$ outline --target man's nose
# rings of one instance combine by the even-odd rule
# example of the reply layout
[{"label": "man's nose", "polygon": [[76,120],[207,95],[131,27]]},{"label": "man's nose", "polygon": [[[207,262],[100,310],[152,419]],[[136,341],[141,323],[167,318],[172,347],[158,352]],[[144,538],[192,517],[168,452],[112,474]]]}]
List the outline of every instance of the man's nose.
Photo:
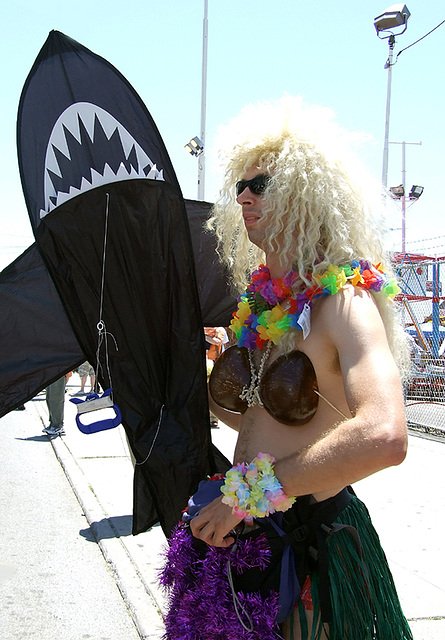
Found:
[{"label": "man's nose", "polygon": [[255,196],[248,186],[246,186],[243,190],[237,197],[236,199],[239,204],[242,204],[247,202],[251,202],[254,200]]}]

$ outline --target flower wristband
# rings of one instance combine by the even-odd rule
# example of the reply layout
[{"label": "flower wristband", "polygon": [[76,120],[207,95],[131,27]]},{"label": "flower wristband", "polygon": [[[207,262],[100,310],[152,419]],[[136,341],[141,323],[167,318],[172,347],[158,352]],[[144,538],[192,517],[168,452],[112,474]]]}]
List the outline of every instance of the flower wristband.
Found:
[{"label": "flower wristband", "polygon": [[226,480],[220,491],[224,494],[222,502],[232,507],[233,513],[241,518],[251,522],[255,518],[264,518],[277,511],[287,511],[295,501],[295,497],[288,497],[283,490],[282,486],[276,477],[274,471],[275,458],[268,454],[260,453],[250,464],[238,463],[226,473]]}]

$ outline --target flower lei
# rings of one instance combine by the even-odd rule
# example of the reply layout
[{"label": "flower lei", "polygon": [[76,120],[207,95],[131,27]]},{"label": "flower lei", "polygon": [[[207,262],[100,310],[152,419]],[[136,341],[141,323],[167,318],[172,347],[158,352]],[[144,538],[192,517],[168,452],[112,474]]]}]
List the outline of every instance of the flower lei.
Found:
[{"label": "flower lei", "polygon": [[[239,347],[245,347],[251,350],[262,348],[269,339],[276,345],[285,332],[292,329],[303,330],[299,320],[306,305],[312,308],[314,300],[324,296],[337,294],[347,283],[380,293],[392,301],[400,291],[396,279],[390,278],[383,271],[381,263],[375,265],[365,260],[355,260],[348,264],[337,266],[332,265],[322,274],[308,274],[314,283],[294,298],[292,286],[299,276],[297,270],[292,270],[282,278],[272,279],[268,267],[260,264],[259,269],[253,272],[250,283],[245,293],[239,297],[237,310],[234,312],[230,327],[237,337]],[[288,301],[288,309],[281,306],[284,301]]]},{"label": "flower lei", "polygon": [[267,453],[260,453],[250,464],[238,463],[226,473],[226,480],[220,491],[224,494],[222,502],[232,507],[233,513],[248,522],[252,522],[254,518],[263,518],[277,511],[285,511],[290,508],[295,501],[295,497],[289,498],[284,492],[280,483],[275,475],[273,466],[276,459]]}]

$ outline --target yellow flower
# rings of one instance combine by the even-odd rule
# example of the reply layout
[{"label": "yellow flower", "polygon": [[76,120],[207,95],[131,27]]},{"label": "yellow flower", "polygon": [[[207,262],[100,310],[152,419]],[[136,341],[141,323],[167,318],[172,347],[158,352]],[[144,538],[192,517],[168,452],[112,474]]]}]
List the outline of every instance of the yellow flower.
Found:
[{"label": "yellow flower", "polygon": [[341,271],[338,266],[330,264],[327,271],[324,275],[329,275],[333,274],[336,276],[338,276],[340,271]]},{"label": "yellow flower", "polygon": [[384,273],[384,270],[381,262],[377,263],[379,264],[374,265],[374,266],[379,272]]},{"label": "yellow flower", "polygon": [[271,339],[275,345],[277,344],[284,333],[285,332],[276,325],[277,324],[273,324],[268,327],[267,333],[269,337],[269,339]]},{"label": "yellow flower", "polygon": [[251,313],[250,307],[247,301],[243,299],[241,299],[239,303],[236,315],[241,322],[244,323]]},{"label": "yellow flower", "polygon": [[341,269],[339,269],[339,272],[337,276],[337,288],[339,289],[343,288],[347,281],[347,278],[345,272]]},{"label": "yellow flower", "polygon": [[267,328],[261,324],[258,324],[257,328],[256,329],[258,334],[263,341],[265,341],[269,340],[269,337]]},{"label": "yellow flower", "polygon": [[245,299],[241,298],[237,310],[233,316],[230,325],[231,330],[239,337],[240,332],[251,312],[248,302]]},{"label": "yellow flower", "polygon": [[265,316],[268,323],[273,323],[277,322],[281,320],[285,314],[285,312],[283,308],[278,304],[270,310],[265,312]]},{"label": "yellow flower", "polygon": [[277,326],[277,323],[282,320],[286,313],[284,309],[278,304],[273,309],[263,312],[261,320],[258,321],[265,327],[258,325],[257,330],[261,338],[265,340],[271,339],[275,344],[278,344],[279,341],[284,332],[284,330]]},{"label": "yellow flower", "polygon": [[359,268],[354,268],[353,271],[354,274],[351,279],[351,283],[355,286],[357,286],[359,284],[363,283],[363,279],[361,275],[360,270]]}]

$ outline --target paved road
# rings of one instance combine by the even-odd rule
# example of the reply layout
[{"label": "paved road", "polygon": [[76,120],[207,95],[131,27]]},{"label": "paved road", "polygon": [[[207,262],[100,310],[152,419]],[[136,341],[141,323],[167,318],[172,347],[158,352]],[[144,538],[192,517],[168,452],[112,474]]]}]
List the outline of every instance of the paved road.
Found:
[{"label": "paved road", "polygon": [[[161,563],[160,555],[165,539],[158,525],[134,538],[131,534],[132,490],[133,469],[122,428],[87,436],[80,433],[74,422],[75,408],[66,398],[66,436],[50,442],[41,434],[42,420],[47,420],[44,399],[27,403],[26,412],[13,412],[0,421],[0,442],[2,461],[0,468],[0,559],[17,571],[0,588],[0,598],[7,615],[0,614],[0,640],[31,638],[42,640],[81,640],[85,638],[117,640],[161,640],[163,629],[161,612],[166,605],[155,576]],[[445,640],[445,570],[443,506],[445,502],[445,438],[434,440],[411,434],[407,459],[402,465],[385,470],[356,484],[356,492],[367,503],[392,569],[404,611],[409,620],[416,640]],[[223,425],[211,432],[215,444],[228,458],[232,457],[236,434]],[[93,600],[94,605],[86,615],[81,614],[84,604]],[[127,609],[135,623],[133,627]]]},{"label": "paved road", "polygon": [[0,640],[87,640],[139,640],[140,636],[118,587],[114,576],[94,538],[86,518],[47,437],[40,432],[42,426],[32,414],[32,406],[25,411],[11,413],[0,420],[0,608]]}]

